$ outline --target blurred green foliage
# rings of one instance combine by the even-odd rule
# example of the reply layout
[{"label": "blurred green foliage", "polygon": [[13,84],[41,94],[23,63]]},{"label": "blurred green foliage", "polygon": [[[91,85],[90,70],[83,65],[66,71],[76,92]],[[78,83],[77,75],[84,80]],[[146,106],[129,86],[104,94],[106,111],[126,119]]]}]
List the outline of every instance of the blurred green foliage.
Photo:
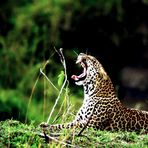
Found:
[{"label": "blurred green foliage", "polygon": [[[40,76],[35,90],[32,89],[39,75],[39,68],[43,67],[44,61],[49,59],[49,63],[45,71],[47,75],[57,87],[61,86],[64,77],[62,72],[59,74],[62,69],[60,61],[57,64],[57,57],[54,56],[55,51],[53,50],[52,45],[58,48],[63,45],[63,41],[61,37],[61,30],[65,30],[76,29],[72,24],[73,20],[77,21],[90,9],[98,9],[97,14],[89,14],[90,17],[109,14],[111,10],[114,6],[118,8],[117,17],[121,18],[120,17],[122,13],[121,4],[121,0],[73,0],[26,0],[9,0],[2,3],[0,7],[0,15],[1,21],[0,26],[0,66],[1,70],[0,75],[0,103],[1,107],[0,112],[1,115],[0,120],[4,120],[8,118],[14,118],[23,121],[25,120],[26,113],[28,109],[27,120],[34,120],[40,122],[47,119],[49,113],[58,94],[50,84],[41,76]],[[75,95],[70,96],[73,102],[77,101],[77,108],[81,101],[77,92]],[[69,50],[66,50],[66,54],[69,58],[73,58],[74,53]],[[31,93],[33,93],[30,104],[28,104]],[[64,94],[60,102],[62,103],[65,96]]]}]

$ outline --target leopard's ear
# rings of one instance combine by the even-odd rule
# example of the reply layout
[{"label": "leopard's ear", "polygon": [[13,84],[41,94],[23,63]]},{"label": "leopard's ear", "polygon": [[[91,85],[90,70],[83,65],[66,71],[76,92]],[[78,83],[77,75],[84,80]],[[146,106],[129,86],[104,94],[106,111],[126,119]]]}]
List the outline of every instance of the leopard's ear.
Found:
[{"label": "leopard's ear", "polygon": [[103,67],[101,65],[100,69],[100,73],[103,77],[103,79],[107,80],[108,76]]}]

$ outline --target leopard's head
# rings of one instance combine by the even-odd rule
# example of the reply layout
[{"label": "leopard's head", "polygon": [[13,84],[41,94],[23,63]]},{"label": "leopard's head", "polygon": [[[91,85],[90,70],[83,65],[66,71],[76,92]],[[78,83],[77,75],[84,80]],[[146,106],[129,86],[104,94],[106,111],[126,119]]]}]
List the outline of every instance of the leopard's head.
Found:
[{"label": "leopard's head", "polygon": [[89,83],[91,81],[96,81],[96,79],[106,79],[107,77],[107,75],[105,71],[100,63],[95,57],[82,53],[80,53],[77,58],[76,64],[80,64],[83,69],[83,73],[78,76],[76,75],[72,75],[72,79],[74,79],[76,84],[79,85],[81,85]]}]

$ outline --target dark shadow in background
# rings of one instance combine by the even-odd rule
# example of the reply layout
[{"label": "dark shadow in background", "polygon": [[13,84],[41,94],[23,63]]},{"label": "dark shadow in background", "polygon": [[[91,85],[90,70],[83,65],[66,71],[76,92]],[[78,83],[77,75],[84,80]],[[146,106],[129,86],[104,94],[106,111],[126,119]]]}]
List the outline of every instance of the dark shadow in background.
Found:
[{"label": "dark shadow in background", "polygon": [[[116,6],[113,7],[111,13],[107,15],[96,15],[98,10],[94,8],[88,10],[85,15],[82,16],[78,22],[73,18],[72,25],[74,29],[68,30],[61,30],[61,38],[63,41],[63,47],[68,49],[75,48],[82,49],[81,52],[85,52],[87,51],[98,58],[103,65],[110,76],[114,84],[118,86],[118,94],[120,99],[127,98],[133,99],[139,97],[139,99],[147,103],[148,93],[148,87],[147,83],[144,90],[140,90],[138,86],[131,88],[130,84],[125,86],[123,82],[121,77],[123,68],[129,67],[131,68],[135,68],[140,71],[140,69],[148,70],[148,21],[147,17],[148,13],[148,6],[141,0],[122,0],[122,4],[123,14],[122,20],[118,19],[117,14],[117,10]],[[69,77],[76,71],[71,67],[75,67],[68,62],[69,73]],[[90,17],[92,13],[94,17]],[[138,80],[138,74],[136,78]],[[143,85],[140,82],[139,85]],[[129,90],[133,90],[130,92],[129,94]],[[148,109],[148,107],[143,109]],[[145,81],[148,81],[146,78]]]}]

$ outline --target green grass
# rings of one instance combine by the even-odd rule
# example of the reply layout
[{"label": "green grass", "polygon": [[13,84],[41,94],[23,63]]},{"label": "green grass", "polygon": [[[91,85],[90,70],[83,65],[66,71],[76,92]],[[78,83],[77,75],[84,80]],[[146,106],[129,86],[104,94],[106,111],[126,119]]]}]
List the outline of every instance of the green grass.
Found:
[{"label": "green grass", "polygon": [[[4,121],[0,121],[0,147],[34,147],[32,148],[41,147],[60,147],[64,145],[60,142],[68,143],[76,147],[80,147],[103,148],[101,147],[110,148],[114,147],[133,148],[147,148],[148,146],[148,135],[141,135],[137,134],[134,132],[121,132],[101,131],[97,131],[93,129],[87,129],[83,132],[81,136],[78,137],[77,135],[80,130],[81,129],[77,129],[75,132],[71,130],[62,130],[60,133],[62,134],[58,137],[55,138],[57,138],[57,142],[55,142],[55,140],[50,141],[50,143],[46,143],[45,140],[38,135],[41,131],[39,127],[35,127],[33,123],[29,124],[31,125],[24,124],[18,121],[14,120],[8,120]],[[66,146],[69,147],[71,146]]]},{"label": "green grass", "polygon": [[15,120],[7,120],[5,121],[1,121],[0,124],[0,147],[32,147],[37,147],[42,143],[42,139],[36,134],[33,132],[37,131],[35,132],[39,131],[32,125],[34,124],[27,125]]}]

